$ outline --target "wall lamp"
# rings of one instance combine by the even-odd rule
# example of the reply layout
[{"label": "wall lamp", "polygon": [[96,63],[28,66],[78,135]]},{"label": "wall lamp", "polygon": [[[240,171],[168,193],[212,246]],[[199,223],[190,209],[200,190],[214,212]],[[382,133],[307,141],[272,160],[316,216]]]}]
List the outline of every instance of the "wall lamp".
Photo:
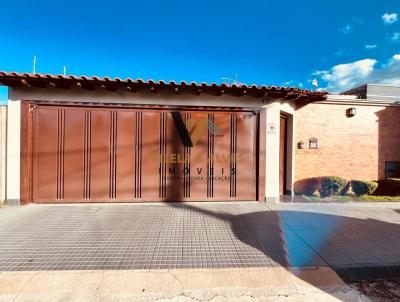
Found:
[{"label": "wall lamp", "polygon": [[300,149],[304,149],[304,142],[303,141],[299,141],[297,144],[297,148]]},{"label": "wall lamp", "polygon": [[309,141],[309,149],[318,149],[318,139],[316,138],[310,138]]},{"label": "wall lamp", "polygon": [[346,115],[348,118],[353,117],[356,115],[356,108],[348,108],[346,111]]}]

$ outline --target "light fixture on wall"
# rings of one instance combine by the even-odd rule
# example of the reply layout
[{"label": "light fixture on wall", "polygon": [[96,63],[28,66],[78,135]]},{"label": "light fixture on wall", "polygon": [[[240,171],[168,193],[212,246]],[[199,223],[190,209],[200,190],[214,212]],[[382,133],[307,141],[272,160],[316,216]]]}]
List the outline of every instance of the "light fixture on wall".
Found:
[{"label": "light fixture on wall", "polygon": [[303,141],[299,141],[297,144],[297,148],[300,149],[304,149],[304,142]]},{"label": "light fixture on wall", "polygon": [[318,149],[318,139],[316,138],[310,138],[309,141],[309,149]]},{"label": "light fixture on wall", "polygon": [[356,108],[351,107],[353,108],[348,108],[346,111],[346,115],[348,118],[353,117],[356,115]]}]

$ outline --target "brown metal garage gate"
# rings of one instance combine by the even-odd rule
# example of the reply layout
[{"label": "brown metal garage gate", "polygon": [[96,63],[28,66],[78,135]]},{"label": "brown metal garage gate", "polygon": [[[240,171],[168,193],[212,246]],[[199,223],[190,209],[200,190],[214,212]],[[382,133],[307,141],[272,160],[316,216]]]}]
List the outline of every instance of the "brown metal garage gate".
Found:
[{"label": "brown metal garage gate", "polygon": [[39,105],[33,107],[31,114],[31,165],[30,180],[31,202],[106,202],[137,201],[184,201],[225,200],[256,200],[256,173],[258,112],[249,111],[205,110],[169,110],[161,109]]}]

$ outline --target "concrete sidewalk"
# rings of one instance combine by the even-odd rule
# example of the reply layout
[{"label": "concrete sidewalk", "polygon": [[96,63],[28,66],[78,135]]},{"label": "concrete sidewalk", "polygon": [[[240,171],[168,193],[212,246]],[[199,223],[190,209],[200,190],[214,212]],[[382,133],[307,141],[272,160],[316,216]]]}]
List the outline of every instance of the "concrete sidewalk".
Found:
[{"label": "concrete sidewalk", "polygon": [[59,302],[63,301],[84,302],[111,301],[115,302],[130,301],[295,301],[366,301],[358,292],[348,286],[329,268],[303,269],[288,270],[276,267],[271,268],[213,269],[148,270],[120,271],[20,272],[0,272],[0,302]]},{"label": "concrete sidewalk", "polygon": [[273,267],[302,268],[328,266],[340,272],[359,272],[367,268],[379,272],[386,268],[386,273],[400,273],[400,209],[346,205],[316,204],[269,204],[252,202],[220,203],[111,204],[103,205],[33,205],[24,207],[0,209],[0,271],[96,270],[168,269],[191,268],[224,268]]},{"label": "concrete sidewalk", "polygon": [[295,233],[303,242],[309,248],[342,277],[348,281],[371,279],[392,278],[400,278],[400,209],[398,209],[398,203],[394,203],[392,208],[387,204],[380,205],[379,203],[372,204],[368,203],[348,204],[325,204],[321,203],[301,204],[269,204],[269,208],[278,215],[284,235],[288,257],[297,252],[297,247],[292,239],[286,235],[286,229]]},{"label": "concrete sidewalk", "polygon": [[269,204],[252,202],[200,203],[74,205],[32,205],[24,207],[0,209],[0,301],[140,301],[157,300],[194,301],[198,299],[220,301],[332,301],[336,299],[348,301],[359,301],[361,296],[341,281],[334,271],[351,280],[366,276],[391,277],[399,272],[400,252],[400,210],[378,206],[318,204]]}]

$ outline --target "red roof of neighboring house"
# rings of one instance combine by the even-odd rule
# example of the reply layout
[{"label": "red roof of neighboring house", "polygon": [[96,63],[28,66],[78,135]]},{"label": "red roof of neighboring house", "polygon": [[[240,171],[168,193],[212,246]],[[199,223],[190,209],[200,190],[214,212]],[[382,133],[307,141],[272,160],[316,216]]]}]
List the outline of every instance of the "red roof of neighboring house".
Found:
[{"label": "red roof of neighboring house", "polygon": [[246,95],[257,97],[262,97],[266,95],[275,98],[298,99],[321,100],[326,99],[326,92],[318,92],[289,87],[247,85],[243,84],[238,85],[234,84],[199,83],[193,82],[155,81],[151,80],[133,79],[129,78],[125,79],[104,77],[100,78],[95,76],[91,77],[86,76],[39,74],[20,73],[10,72],[0,72],[0,84],[14,88],[26,86],[45,88],[48,87],[55,87],[65,89],[69,89],[75,86],[84,89],[93,90],[99,88],[115,91],[119,89],[126,89],[135,92],[139,90],[147,90],[156,93],[163,90],[170,90],[177,94],[184,93],[189,93],[199,95],[203,93],[217,95],[227,94],[240,97]]}]

